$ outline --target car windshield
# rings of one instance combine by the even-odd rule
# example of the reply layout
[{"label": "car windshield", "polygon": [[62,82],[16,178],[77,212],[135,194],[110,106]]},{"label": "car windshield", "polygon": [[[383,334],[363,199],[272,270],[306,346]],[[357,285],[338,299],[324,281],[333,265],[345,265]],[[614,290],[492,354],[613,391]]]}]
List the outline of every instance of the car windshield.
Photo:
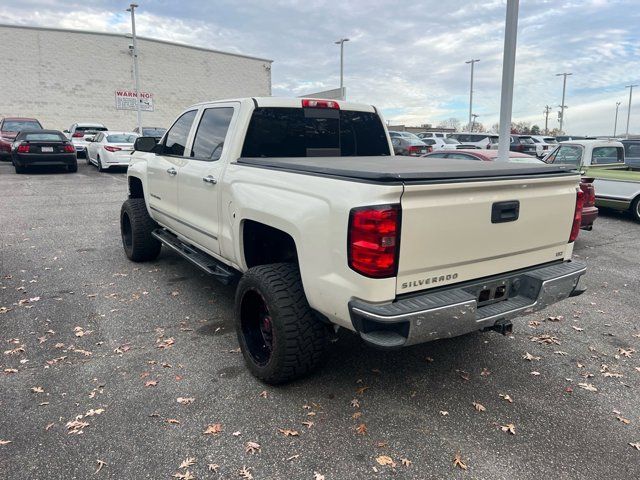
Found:
[{"label": "car windshield", "polygon": [[76,129],[77,132],[92,132],[105,131],[109,130],[106,127],[102,126],[77,126]]},{"label": "car windshield", "polygon": [[108,143],[134,143],[137,137],[137,135],[133,134],[115,134],[111,135],[107,135],[106,139]]},{"label": "car windshield", "polygon": [[167,129],[163,128],[144,128],[143,127],[142,132],[144,136],[159,137],[163,136]]},{"label": "car windshield", "polygon": [[441,139],[446,143],[444,144],[460,144],[460,142],[454,139],[446,137],[445,137]]},{"label": "car windshield", "polygon": [[38,122],[34,121],[24,120],[26,121],[17,121],[11,120],[9,121],[5,121],[1,130],[6,131],[18,132],[24,130],[38,130],[43,128]]},{"label": "car windshield", "polygon": [[533,139],[530,137],[520,137],[520,142],[524,144],[533,144],[535,143]]},{"label": "car windshield", "polygon": [[62,134],[56,133],[28,133],[21,135],[20,139],[27,141],[63,141],[67,139]]},{"label": "car windshield", "polygon": [[389,145],[384,127],[378,115],[373,112],[350,111],[333,109],[260,107],[254,110],[246,135],[242,151],[242,157],[307,157],[330,156],[390,156]]}]

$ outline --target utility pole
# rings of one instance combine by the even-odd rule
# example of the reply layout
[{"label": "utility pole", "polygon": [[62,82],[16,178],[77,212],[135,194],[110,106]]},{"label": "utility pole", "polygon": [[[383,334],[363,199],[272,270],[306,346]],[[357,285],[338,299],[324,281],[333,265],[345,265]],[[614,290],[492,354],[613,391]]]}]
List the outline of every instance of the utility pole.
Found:
[{"label": "utility pole", "polygon": [[544,113],[545,115],[545,135],[548,135],[548,117],[551,110],[551,108],[548,104],[547,106],[546,104]]},{"label": "utility pole", "polygon": [[628,140],[629,136],[629,130],[630,116],[631,110],[632,96],[633,88],[639,85],[635,84],[636,85],[629,85],[624,87],[630,89],[629,96],[628,111],[626,129],[626,137]]},{"label": "utility pole", "polygon": [[472,118],[473,118],[472,122],[470,126],[470,132],[473,132],[475,127],[476,119],[479,115],[477,114],[472,114]]},{"label": "utility pole", "polygon": [[563,86],[562,101],[560,107],[560,119],[559,117],[560,125],[560,129],[561,133],[563,132],[564,112],[564,111],[567,107],[565,104],[566,82],[567,76],[569,76],[573,74],[571,73],[559,73],[561,74],[556,74],[556,76],[563,76]]},{"label": "utility pole", "polygon": [[620,101],[616,102],[615,118],[614,123],[614,131],[613,135],[614,139],[616,137],[617,129],[617,123],[619,107],[621,103]]},{"label": "utility pole", "polygon": [[344,90],[343,71],[344,73],[344,43],[350,40],[347,38],[342,38],[333,43],[340,45],[340,87],[342,98],[342,100],[346,100],[346,94]]},{"label": "utility pole", "polygon": [[501,91],[500,118],[498,154],[496,161],[501,162],[508,162],[510,146],[510,129],[511,123],[516,51],[518,18],[519,0],[507,0],[505,27],[505,35],[503,57],[502,84]]},{"label": "utility pole", "polygon": [[142,134],[142,116],[140,106],[141,99],[140,94],[139,68],[138,57],[137,41],[135,25],[135,10],[138,6],[137,4],[131,3],[129,8],[125,11],[131,12],[132,34],[133,53],[134,65],[134,78],[136,98],[137,125],[139,134]]},{"label": "utility pole", "polygon": [[475,63],[481,61],[478,59],[474,59],[464,62],[467,64],[471,64],[470,88],[469,113],[468,125],[471,126],[472,119],[473,91],[474,68]]}]

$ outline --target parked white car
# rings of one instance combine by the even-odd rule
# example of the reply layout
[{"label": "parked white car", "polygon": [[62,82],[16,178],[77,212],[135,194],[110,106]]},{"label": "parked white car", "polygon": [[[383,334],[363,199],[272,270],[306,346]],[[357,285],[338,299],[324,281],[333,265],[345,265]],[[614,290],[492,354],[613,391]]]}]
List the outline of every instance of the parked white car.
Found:
[{"label": "parked white car", "polygon": [[447,137],[447,133],[443,132],[422,132],[417,134],[418,137],[422,139],[428,138],[430,139],[434,139],[438,138],[443,139]]},{"label": "parked white car", "polygon": [[94,137],[89,139],[86,149],[86,156],[87,164],[93,164],[97,166],[99,171],[103,171],[113,167],[121,167],[129,165],[134,143],[136,139],[139,135],[133,132],[125,132],[107,131],[105,132],[98,132]]},{"label": "parked white car", "polygon": [[427,137],[424,137],[420,139],[426,144],[432,146],[433,151],[442,150],[454,150],[464,148],[475,148],[475,145],[463,145],[458,141],[452,138],[440,137],[431,138]]},{"label": "parked white car", "polygon": [[542,158],[556,147],[558,143],[555,137],[536,135],[530,135],[531,139],[533,140],[536,145],[536,155],[538,158]]},{"label": "parked white car", "polygon": [[497,134],[483,133],[474,133],[461,132],[457,133],[448,134],[448,137],[456,140],[463,144],[468,145],[475,146],[475,148],[488,149],[497,149],[498,147],[499,136]]},{"label": "parked white car", "polygon": [[107,131],[108,129],[104,124],[98,123],[74,123],[69,129],[64,131],[72,142],[78,154],[84,154],[87,144],[87,137],[93,137],[98,132],[103,131]]}]

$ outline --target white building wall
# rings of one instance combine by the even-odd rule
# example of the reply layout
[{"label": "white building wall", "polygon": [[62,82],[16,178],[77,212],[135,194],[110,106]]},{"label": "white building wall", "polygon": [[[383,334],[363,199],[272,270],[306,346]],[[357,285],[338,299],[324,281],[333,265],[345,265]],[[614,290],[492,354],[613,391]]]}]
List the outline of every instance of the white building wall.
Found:
[{"label": "white building wall", "polygon": [[[45,128],[65,129],[75,122],[97,121],[114,130],[128,130],[136,126],[136,111],[115,110],[115,90],[134,90],[132,58],[128,47],[132,40],[123,35],[0,25],[0,56],[3,62],[3,72],[0,76],[0,116],[24,116],[38,118]],[[190,105],[204,100],[252,96],[267,96],[271,94],[271,60],[261,59],[140,38],[138,42],[141,90],[154,94],[154,112],[143,112],[143,125],[168,127],[177,114]]]}]

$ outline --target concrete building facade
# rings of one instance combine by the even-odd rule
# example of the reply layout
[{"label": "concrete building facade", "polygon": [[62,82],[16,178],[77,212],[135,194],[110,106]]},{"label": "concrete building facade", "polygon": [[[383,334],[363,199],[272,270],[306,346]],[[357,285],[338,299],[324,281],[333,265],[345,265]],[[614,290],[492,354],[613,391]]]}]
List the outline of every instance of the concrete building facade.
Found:
[{"label": "concrete building facade", "polygon": [[[46,28],[0,25],[0,56],[3,60],[4,71],[0,78],[0,116],[24,116],[38,118],[45,128],[66,129],[75,122],[101,122],[113,130],[131,130],[136,124],[136,111],[116,109],[116,92],[134,91],[133,60],[130,50],[131,38],[127,35]],[[140,91],[152,94],[153,111],[143,111],[142,122],[144,126],[168,127],[178,113],[190,105],[201,101],[248,96],[267,96],[271,94],[271,60],[196,47],[153,39],[138,37],[140,73]]]}]

